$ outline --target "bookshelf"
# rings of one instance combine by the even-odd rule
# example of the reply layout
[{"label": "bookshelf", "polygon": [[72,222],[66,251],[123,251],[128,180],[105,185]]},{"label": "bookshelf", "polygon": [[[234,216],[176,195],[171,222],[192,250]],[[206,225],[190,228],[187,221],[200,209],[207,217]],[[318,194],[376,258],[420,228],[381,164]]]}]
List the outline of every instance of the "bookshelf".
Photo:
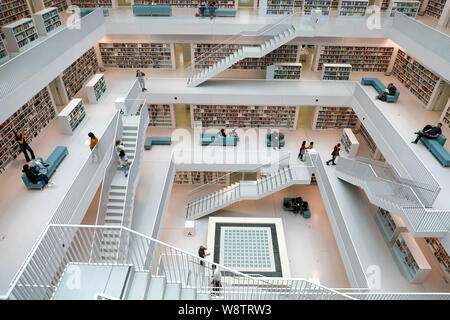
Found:
[{"label": "bookshelf", "polygon": [[85,108],[82,99],[72,99],[69,103],[58,115],[58,120],[60,123],[62,130],[65,135],[73,135],[77,128],[81,128],[81,124],[84,124],[87,120]]},{"label": "bookshelf", "polygon": [[194,184],[205,184],[210,183],[220,185],[230,185],[230,176],[226,174],[229,172],[220,172],[198,171],[177,171],[174,178],[174,184],[178,184],[182,185],[187,184],[191,185]]},{"label": "bookshelf", "polygon": [[12,115],[0,125],[0,174],[4,171],[6,166],[20,154],[20,149],[16,141],[14,134],[15,130],[24,133],[28,136],[27,141],[30,143],[48,124],[51,120],[55,118],[56,114],[52,98],[47,87],[45,87]]},{"label": "bookshelf", "polygon": [[450,258],[445,249],[441,243],[437,238],[425,238],[426,241],[431,251],[439,263],[439,265],[444,274],[445,277],[448,282],[450,282]]},{"label": "bookshelf", "polygon": [[444,109],[442,114],[440,120],[444,126],[448,126],[446,127],[450,128],[450,99],[449,99],[445,108]]},{"label": "bookshelf", "polygon": [[301,63],[285,63],[281,64],[276,64],[268,66],[266,70],[266,79],[271,80],[300,80],[301,77],[302,65]]},{"label": "bookshelf", "polygon": [[[133,4],[169,4],[173,7],[184,8],[197,8],[199,4],[200,0],[135,0]],[[235,0],[219,0],[215,1],[218,7],[218,8],[225,9],[225,8],[229,9],[236,8],[236,4]]]},{"label": "bookshelf", "polygon": [[393,257],[399,268],[407,280],[411,283],[421,283],[424,281],[431,269],[430,265],[421,251],[415,239],[407,232],[401,232],[399,235],[393,245],[392,250]]},{"label": "bookshelf", "polygon": [[83,86],[86,80],[90,78],[98,69],[98,63],[95,52],[93,46],[62,73],[62,80],[64,84],[67,94],[69,100],[73,98]]},{"label": "bookshelf", "polygon": [[343,148],[347,154],[348,157],[355,157],[357,153],[359,147],[359,143],[352,131],[352,129],[346,128],[343,131],[341,138],[341,141]]},{"label": "bookshelf", "polygon": [[362,123],[361,123],[358,131],[366,142],[369,148],[369,149],[372,156],[373,158],[377,151],[377,147],[375,143],[369,134],[367,130]]},{"label": "bookshelf", "polygon": [[440,19],[441,15],[447,0],[429,0],[425,11],[425,14],[433,17],[437,19]]},{"label": "bookshelf", "polygon": [[350,64],[329,64],[325,63],[324,65],[323,63],[322,74],[322,80],[349,80],[350,78],[352,67]]},{"label": "bookshelf", "polygon": [[143,68],[166,69],[175,69],[174,48],[174,44],[164,43],[99,43],[99,47],[104,67],[119,68]]},{"label": "bookshelf", "polygon": [[294,0],[260,0],[259,2],[259,6],[265,9],[265,14],[269,15],[286,14],[292,13],[294,9]]},{"label": "bookshelf", "polygon": [[33,42],[38,39],[38,35],[35,28],[33,20],[30,18],[23,18],[2,27],[2,30],[5,36],[5,40],[8,47],[11,52],[19,52],[26,49]]},{"label": "bookshelf", "polygon": [[408,231],[407,230],[406,226],[403,222],[400,217],[395,215],[391,215],[389,211],[387,211],[382,208],[378,208],[378,209],[375,215],[375,220],[388,246],[392,248],[394,242],[397,238],[400,233]]},{"label": "bookshelf", "polygon": [[303,0],[294,0],[294,8],[295,12],[298,12],[302,10],[303,6]]},{"label": "bookshelf", "polygon": [[112,0],[71,0],[71,4],[74,5],[75,5],[81,8],[99,8],[97,7],[111,8],[112,6]]},{"label": "bookshelf", "polygon": [[415,18],[419,10],[421,4],[420,1],[402,0],[392,0],[388,9],[389,13],[390,11],[390,16],[394,16],[396,12],[400,12],[410,17]]},{"label": "bookshelf", "polygon": [[333,107],[324,106],[320,107],[316,107],[313,117],[312,124],[312,130],[332,130],[348,128],[355,128],[358,122],[358,118],[354,112],[351,107]]},{"label": "bookshelf", "polygon": [[332,0],[304,0],[303,5],[303,14],[308,15],[310,15],[312,10],[316,9],[320,9],[322,13],[322,15],[329,15],[330,13],[331,8],[332,4]]},{"label": "bookshelf", "polygon": [[440,79],[440,78],[405,52],[399,49],[396,58],[393,68],[393,75],[408,88],[410,92],[416,96],[426,107],[429,103],[433,93]]},{"label": "bookshelf", "polygon": [[64,12],[68,7],[68,5],[67,0],[44,0],[43,3],[44,3],[44,7],[48,8],[51,7],[57,7],[59,12]]},{"label": "bookshelf", "polygon": [[[266,71],[267,66],[280,63],[298,63],[298,45],[284,45],[261,58],[249,58],[242,60],[231,66],[231,69],[236,69],[257,70]],[[192,50],[191,57],[194,57],[195,61],[195,68],[198,69],[208,68],[209,67],[226,56],[234,52],[245,45],[242,44],[236,44],[230,45],[226,48],[204,59],[200,58],[200,56],[217,46],[217,44],[192,44]],[[256,45],[248,45],[252,47]],[[203,59],[200,62],[199,59]]]},{"label": "bookshelf", "polygon": [[390,2],[392,0],[381,0],[381,3],[380,10],[383,11],[387,10],[389,8]]},{"label": "bookshelf", "polygon": [[[6,25],[23,18],[31,18],[31,12],[27,2],[27,0],[12,0],[8,1],[2,1],[0,4],[0,27]],[[3,39],[5,34],[2,33]]]},{"label": "bookshelf", "polygon": [[338,16],[365,16],[365,15],[369,2],[368,0],[340,0],[339,3],[338,12]]},{"label": "bookshelf", "polygon": [[9,55],[7,51],[6,47],[1,36],[0,37],[0,65],[9,60]]},{"label": "bookshelf", "polygon": [[266,106],[244,105],[191,105],[191,123],[193,124],[198,121],[201,122],[203,127],[238,128],[236,127],[247,128],[279,128],[296,129],[298,114],[298,108],[295,106]]},{"label": "bookshelf", "polygon": [[341,64],[350,64],[353,71],[372,72],[386,72],[388,68],[394,48],[392,47],[362,47],[340,46],[320,46],[320,57],[318,61],[318,65],[317,70],[321,70],[324,63]]},{"label": "bookshelf", "polygon": [[107,85],[106,87],[106,82],[104,76],[104,74],[95,74],[92,78],[92,79],[87,82],[85,86],[88,99],[90,103],[94,104],[98,103],[98,102],[101,97],[106,91]]},{"label": "bookshelf", "polygon": [[[158,127],[173,128],[176,126],[175,113],[174,104],[147,104],[148,111],[149,115],[149,122],[148,126]],[[136,114],[139,115],[141,109],[143,105],[141,104]]]},{"label": "bookshelf", "polygon": [[55,7],[51,7],[37,12],[33,15],[34,23],[35,21],[37,31],[40,36],[44,36],[50,33],[56,31],[60,26],[61,28],[62,23],[59,16],[58,10],[59,9]]}]

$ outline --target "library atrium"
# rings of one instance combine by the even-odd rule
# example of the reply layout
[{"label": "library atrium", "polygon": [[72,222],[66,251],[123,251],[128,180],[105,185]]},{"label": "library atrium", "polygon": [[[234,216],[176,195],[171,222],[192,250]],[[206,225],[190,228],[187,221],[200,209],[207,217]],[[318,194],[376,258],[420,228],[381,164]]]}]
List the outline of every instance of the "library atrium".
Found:
[{"label": "library atrium", "polygon": [[450,141],[450,46],[450,0],[62,0],[2,0],[0,6],[0,300],[450,300]]}]

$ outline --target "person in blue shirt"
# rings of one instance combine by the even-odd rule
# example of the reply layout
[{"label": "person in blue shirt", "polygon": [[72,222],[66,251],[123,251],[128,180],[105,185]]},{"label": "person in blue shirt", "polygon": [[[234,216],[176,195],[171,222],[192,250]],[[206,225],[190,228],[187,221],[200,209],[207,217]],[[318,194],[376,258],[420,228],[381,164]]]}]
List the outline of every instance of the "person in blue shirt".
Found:
[{"label": "person in blue shirt", "polygon": [[425,137],[429,139],[434,139],[438,138],[441,133],[442,135],[442,129],[441,131],[442,123],[438,123],[437,126],[427,126],[428,128],[425,127],[423,131],[424,132],[415,132],[416,135],[417,133],[417,138],[411,143],[417,144],[418,141],[423,137]]}]

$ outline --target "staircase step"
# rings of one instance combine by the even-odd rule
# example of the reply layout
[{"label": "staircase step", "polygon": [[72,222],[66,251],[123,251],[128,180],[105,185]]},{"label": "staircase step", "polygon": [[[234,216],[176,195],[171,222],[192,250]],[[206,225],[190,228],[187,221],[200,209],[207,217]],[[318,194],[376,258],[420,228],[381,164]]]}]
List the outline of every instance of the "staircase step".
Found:
[{"label": "staircase step", "polygon": [[110,209],[123,209],[124,205],[123,201],[121,202],[113,201],[109,201],[107,204],[107,208]]},{"label": "staircase step", "polygon": [[181,284],[179,283],[169,283],[171,284],[166,284],[166,289],[165,287],[164,293],[163,300],[178,300],[180,299],[181,291]]},{"label": "staircase step", "polygon": [[111,189],[115,189],[114,191],[118,190],[116,189],[121,190],[125,190],[126,188],[126,186],[122,185],[115,185],[111,184]]},{"label": "staircase step", "polygon": [[121,195],[112,194],[112,192],[109,192],[108,200],[111,202],[124,202],[125,200],[125,193],[119,194]]},{"label": "staircase step", "polygon": [[146,272],[135,272],[133,276],[132,282],[127,294],[127,300],[144,300],[146,291],[147,287],[147,283],[149,279],[149,274]]},{"label": "staircase step", "polygon": [[110,214],[112,216],[122,215],[123,213],[123,209],[113,208],[108,208],[106,211],[106,215]]},{"label": "staircase step", "polygon": [[164,277],[152,277],[145,297],[146,300],[162,300],[164,296],[165,285],[166,283],[166,278]]},{"label": "staircase step", "polygon": [[180,300],[196,300],[197,297],[195,289],[191,288],[182,288],[181,291]]}]

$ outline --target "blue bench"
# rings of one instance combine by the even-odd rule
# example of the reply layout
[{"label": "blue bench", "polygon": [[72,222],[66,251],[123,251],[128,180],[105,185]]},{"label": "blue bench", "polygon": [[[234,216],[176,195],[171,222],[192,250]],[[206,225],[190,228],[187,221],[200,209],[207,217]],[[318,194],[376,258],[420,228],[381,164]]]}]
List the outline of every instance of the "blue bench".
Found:
[{"label": "blue bench", "polygon": [[[215,11],[215,15],[217,16],[226,17],[235,17],[236,15],[236,9],[216,9]],[[204,16],[210,16],[210,13],[208,7],[206,7],[204,12]],[[198,9],[198,16],[200,16],[200,9]]]},{"label": "blue bench", "polygon": [[144,144],[144,149],[149,150],[152,148],[152,145],[171,145],[171,138],[169,137],[147,137]]},{"label": "blue bench", "polygon": [[[80,17],[83,17],[90,13],[94,11],[96,9],[92,9],[88,8],[89,9],[81,9],[80,12]],[[103,8],[102,7],[104,16],[109,16],[109,10],[107,8]]]},{"label": "blue bench", "polygon": [[[379,93],[387,89],[381,81],[377,78],[364,78],[364,76],[360,82],[364,85],[372,85],[376,90]],[[398,100],[400,91],[397,88],[395,95],[391,95],[387,94],[386,97],[386,101],[389,102],[395,102]]]},{"label": "blue bench", "polygon": [[[448,151],[444,148],[444,145],[446,141],[446,137],[442,134],[440,134],[438,138],[434,139],[429,139],[423,136],[420,140],[427,148],[438,160],[444,167],[446,167],[450,166],[450,155]],[[422,133],[424,132],[420,131],[418,132]]]},{"label": "blue bench", "polygon": [[228,136],[226,137],[220,136],[216,133],[201,133],[200,137],[201,143],[202,146],[209,145],[230,146],[236,146],[237,144],[237,137],[235,136]]},{"label": "blue bench", "polygon": [[[266,135],[266,143],[267,147],[271,147],[271,135],[272,134],[268,133]],[[279,145],[277,146],[281,147],[284,147],[285,145],[285,135],[280,141],[279,139]]]},{"label": "blue bench", "polygon": [[155,16],[170,16],[172,13],[171,6],[169,5],[151,5],[140,4],[136,5],[132,5],[133,14],[137,16],[148,16],[146,15]]},{"label": "blue bench", "polygon": [[[294,208],[292,207],[287,207],[288,202],[296,198],[284,198],[283,201],[283,210],[288,211],[294,211]],[[309,204],[305,201],[307,205],[307,209],[302,211],[301,215],[302,214],[304,218],[310,218],[311,214],[309,207]]]},{"label": "blue bench", "polygon": [[[47,175],[49,178],[53,175],[59,165],[68,153],[67,147],[63,146],[57,146],[50,156],[45,161],[45,163],[49,165],[46,170],[48,170]],[[24,173],[22,176],[22,180],[28,189],[44,189],[44,182],[40,181],[36,184],[32,183]],[[43,158],[37,158],[43,162]]]}]

